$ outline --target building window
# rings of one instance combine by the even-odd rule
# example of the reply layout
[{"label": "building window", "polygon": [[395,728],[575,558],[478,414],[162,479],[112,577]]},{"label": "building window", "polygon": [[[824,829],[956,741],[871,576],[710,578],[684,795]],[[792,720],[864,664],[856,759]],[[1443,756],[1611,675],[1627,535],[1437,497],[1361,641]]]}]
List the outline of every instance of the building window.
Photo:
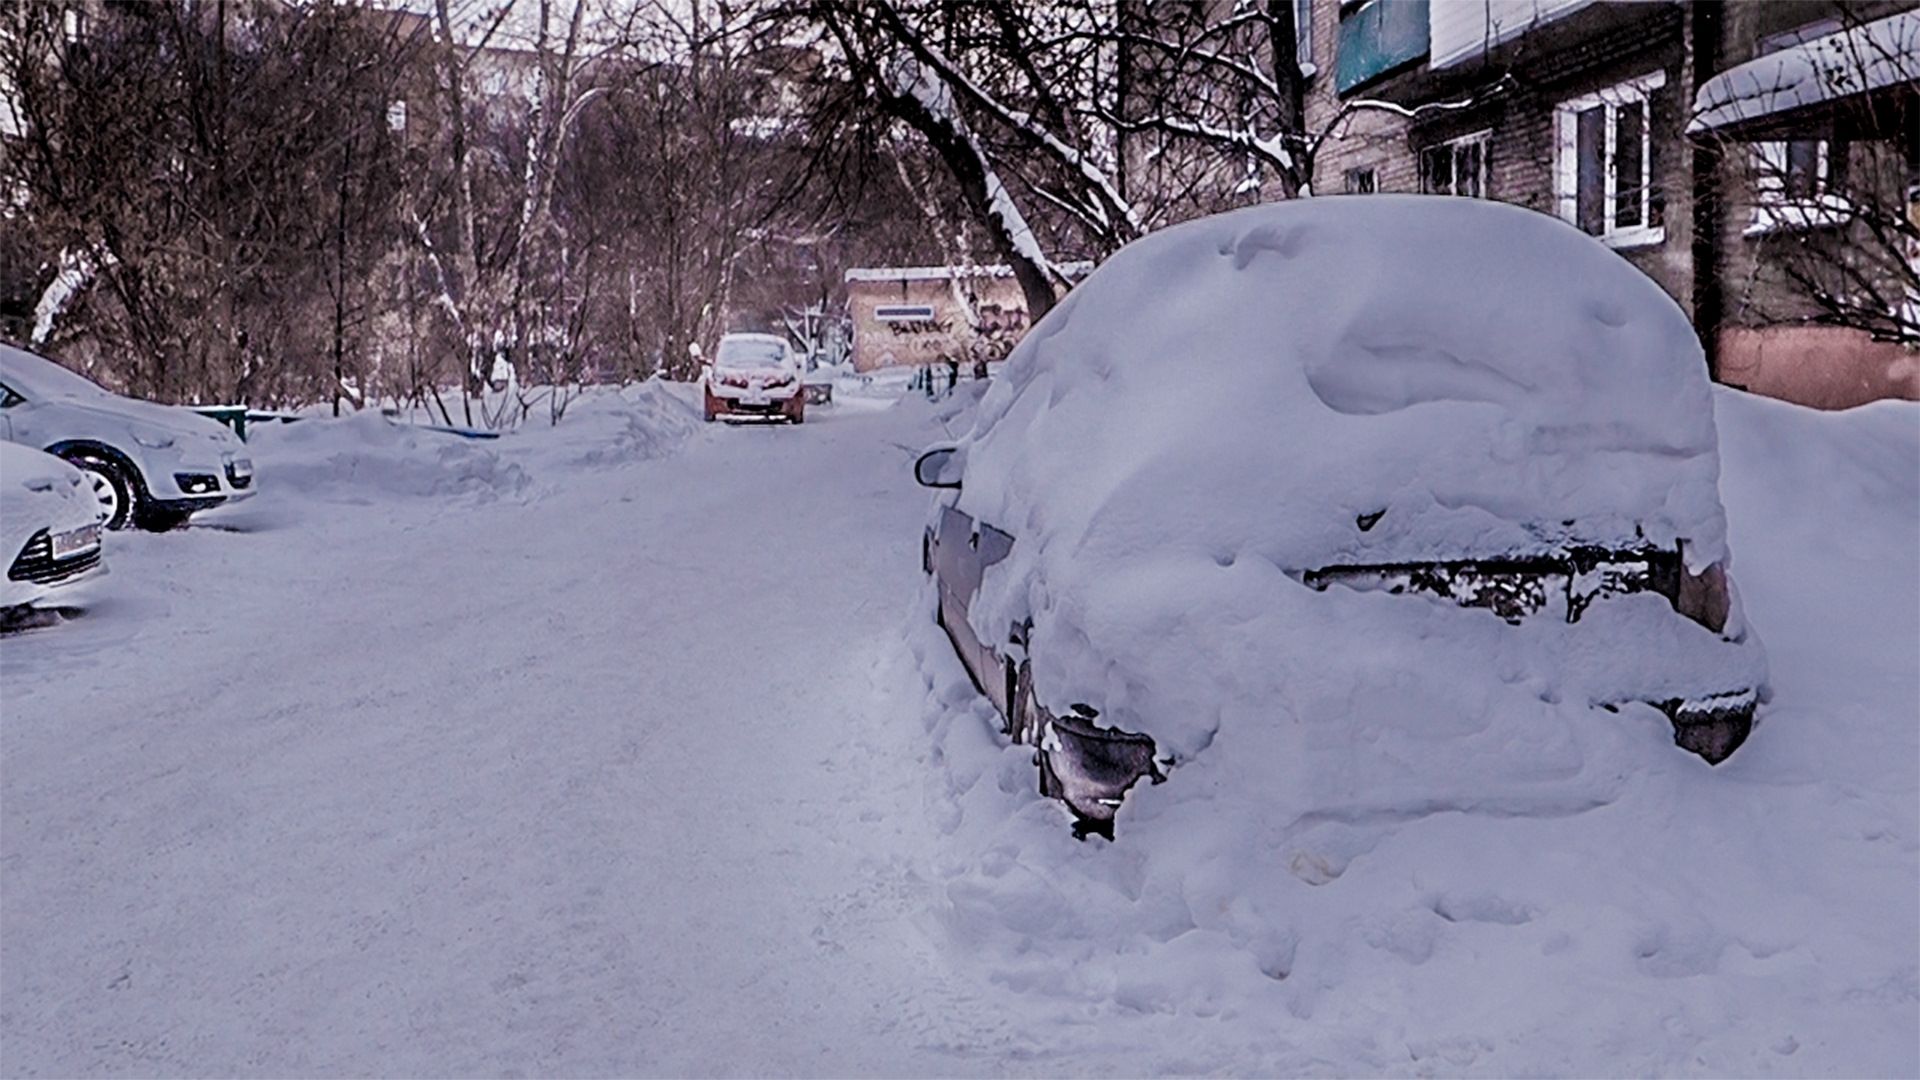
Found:
[{"label": "building window", "polygon": [[1487,176],[1489,132],[1483,131],[1423,149],[1420,159],[1421,186],[1423,193],[1483,198],[1488,194]]},{"label": "building window", "polygon": [[1333,59],[1336,90],[1342,94],[1426,56],[1429,48],[1429,0],[1344,0],[1339,9],[1336,49]]},{"label": "building window", "polygon": [[934,308],[930,305],[880,305],[875,308],[875,320],[882,322],[912,322],[931,321],[934,317]]},{"label": "building window", "polygon": [[1376,193],[1378,189],[1376,168],[1371,165],[1344,170],[1344,189],[1347,194],[1369,194]]},{"label": "building window", "polygon": [[1851,215],[1851,206],[1843,196],[1846,146],[1820,137],[1779,141],[1764,141],[1753,144],[1754,192],[1753,216],[1745,234],[1754,235],[1781,229],[1808,228],[1843,224]]},{"label": "building window", "polygon": [[1614,246],[1634,246],[1664,241],[1664,197],[1658,186],[1660,144],[1654,132],[1663,129],[1664,72],[1657,71],[1638,79],[1558,105],[1555,111],[1556,147],[1556,193],[1559,216]]},{"label": "building window", "polygon": [[1295,32],[1295,51],[1296,65],[1303,76],[1311,78],[1318,70],[1314,59],[1312,34],[1313,30],[1312,0],[1294,0],[1293,9]]}]

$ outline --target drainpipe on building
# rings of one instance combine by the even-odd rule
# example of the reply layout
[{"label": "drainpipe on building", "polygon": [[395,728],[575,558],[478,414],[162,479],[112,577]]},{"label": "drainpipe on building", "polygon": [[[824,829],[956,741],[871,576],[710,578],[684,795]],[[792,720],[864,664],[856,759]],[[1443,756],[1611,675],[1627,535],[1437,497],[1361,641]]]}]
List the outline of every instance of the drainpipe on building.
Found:
[{"label": "drainpipe on building", "polygon": [[[1705,355],[1709,377],[1718,382],[1720,374],[1718,348],[1721,325],[1724,315],[1724,297],[1720,279],[1725,225],[1723,147],[1713,132],[1706,132],[1692,144],[1692,230],[1691,242],[1693,321]],[[1686,53],[1693,72],[1688,96],[1682,107],[1682,127],[1701,86],[1719,70],[1724,40],[1724,0],[1693,0],[1688,9]]]}]

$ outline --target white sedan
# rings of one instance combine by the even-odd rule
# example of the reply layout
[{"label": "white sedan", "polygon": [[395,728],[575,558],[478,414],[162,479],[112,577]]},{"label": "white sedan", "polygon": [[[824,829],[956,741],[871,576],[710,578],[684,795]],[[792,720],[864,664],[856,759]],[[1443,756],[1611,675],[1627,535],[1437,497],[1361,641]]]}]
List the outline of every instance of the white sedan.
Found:
[{"label": "white sedan", "polygon": [[225,426],[189,410],[120,396],[53,362],[16,349],[0,345],[0,438],[38,448],[68,461],[85,474],[110,530],[132,525],[159,532],[183,524],[193,512],[254,495],[252,462],[243,443]]},{"label": "white sedan", "polygon": [[16,614],[58,588],[106,573],[102,553],[100,509],[80,471],[60,459],[14,443],[0,442],[0,551],[7,558],[7,573],[0,585],[0,626],[14,623]]}]

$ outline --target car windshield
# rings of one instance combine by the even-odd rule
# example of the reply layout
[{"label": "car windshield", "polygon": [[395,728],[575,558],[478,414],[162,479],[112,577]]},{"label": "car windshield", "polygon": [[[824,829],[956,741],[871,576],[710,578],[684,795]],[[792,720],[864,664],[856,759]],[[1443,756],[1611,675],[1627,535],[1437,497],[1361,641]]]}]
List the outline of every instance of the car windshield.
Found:
[{"label": "car windshield", "polygon": [[717,366],[732,368],[764,369],[780,367],[785,357],[785,346],[777,340],[752,338],[723,338],[720,344],[717,359]]},{"label": "car windshield", "polygon": [[0,382],[25,397],[72,397],[86,398],[106,395],[107,391],[91,381],[49,360],[0,345]]}]

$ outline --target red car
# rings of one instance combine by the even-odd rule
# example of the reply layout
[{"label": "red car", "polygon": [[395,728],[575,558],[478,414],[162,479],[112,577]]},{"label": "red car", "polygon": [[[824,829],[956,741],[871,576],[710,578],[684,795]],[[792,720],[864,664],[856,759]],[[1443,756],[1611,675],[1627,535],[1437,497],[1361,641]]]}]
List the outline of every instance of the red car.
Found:
[{"label": "red car", "polygon": [[702,381],[705,419],[710,422],[720,417],[758,417],[766,419],[783,419],[796,424],[803,422],[807,397],[800,364],[786,340],[775,335],[748,333],[724,334],[711,363],[703,370]]}]

